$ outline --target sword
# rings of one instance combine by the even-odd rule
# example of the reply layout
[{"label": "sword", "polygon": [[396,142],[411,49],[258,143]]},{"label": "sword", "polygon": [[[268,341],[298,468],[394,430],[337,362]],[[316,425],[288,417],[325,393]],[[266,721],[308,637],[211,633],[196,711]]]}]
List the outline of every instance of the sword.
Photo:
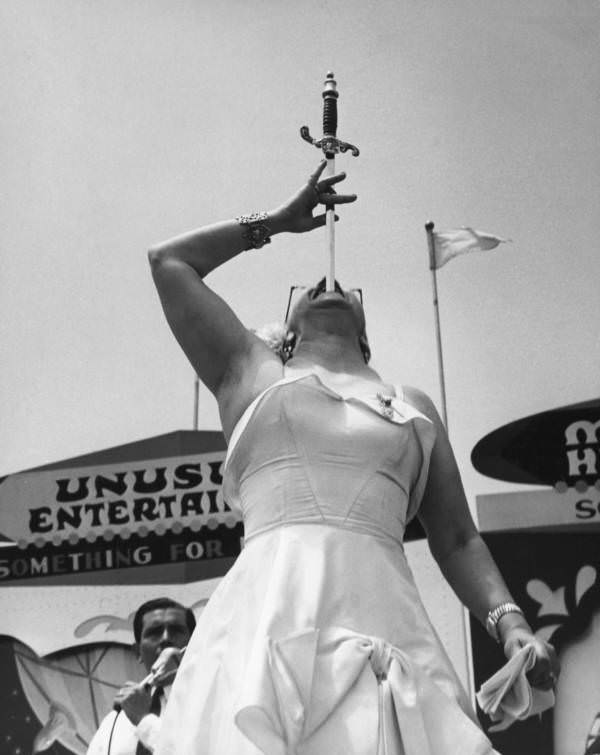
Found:
[{"label": "sword", "polygon": [[[327,160],[327,175],[332,176],[335,172],[335,157],[338,152],[345,152],[349,149],[354,157],[359,156],[359,149],[355,146],[337,139],[337,100],[339,96],[337,89],[337,83],[332,72],[328,72],[324,84],[323,95],[323,135],[320,140],[316,140],[311,137],[308,126],[303,126],[299,129],[302,138],[322,150]],[[326,291],[335,291],[335,213],[333,204],[326,204],[326,225],[328,233],[329,249],[329,271],[326,277]]]}]

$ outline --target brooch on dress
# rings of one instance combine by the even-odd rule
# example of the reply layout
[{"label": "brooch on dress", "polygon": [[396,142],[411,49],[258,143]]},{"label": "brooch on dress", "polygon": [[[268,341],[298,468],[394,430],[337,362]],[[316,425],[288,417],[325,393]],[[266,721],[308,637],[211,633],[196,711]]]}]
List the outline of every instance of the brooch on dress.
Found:
[{"label": "brooch on dress", "polygon": [[392,397],[379,392],[375,395],[379,403],[379,411],[385,418],[389,419],[393,419],[394,410],[392,404]]}]

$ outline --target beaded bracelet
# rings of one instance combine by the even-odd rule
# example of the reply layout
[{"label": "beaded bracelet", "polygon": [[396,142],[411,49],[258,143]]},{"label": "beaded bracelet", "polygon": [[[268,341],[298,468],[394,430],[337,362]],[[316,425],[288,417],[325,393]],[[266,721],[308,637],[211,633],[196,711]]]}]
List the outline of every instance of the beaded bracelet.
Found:
[{"label": "beaded bracelet", "polygon": [[270,232],[270,228],[265,222],[268,218],[267,212],[262,211],[236,217],[237,222],[241,225],[245,227],[242,237],[248,244],[245,250],[262,248],[266,244],[271,243]]}]

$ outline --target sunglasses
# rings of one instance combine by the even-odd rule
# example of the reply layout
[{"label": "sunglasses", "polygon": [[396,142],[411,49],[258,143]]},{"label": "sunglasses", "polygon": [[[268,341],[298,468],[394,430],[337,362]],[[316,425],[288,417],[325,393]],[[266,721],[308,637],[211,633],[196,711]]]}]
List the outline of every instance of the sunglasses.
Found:
[{"label": "sunglasses", "polygon": [[[284,321],[287,323],[289,315],[303,295],[310,289],[315,287],[296,285],[292,285],[290,289],[288,301]],[[352,288],[346,292],[354,295],[362,306],[363,304],[363,294],[361,288]]]}]

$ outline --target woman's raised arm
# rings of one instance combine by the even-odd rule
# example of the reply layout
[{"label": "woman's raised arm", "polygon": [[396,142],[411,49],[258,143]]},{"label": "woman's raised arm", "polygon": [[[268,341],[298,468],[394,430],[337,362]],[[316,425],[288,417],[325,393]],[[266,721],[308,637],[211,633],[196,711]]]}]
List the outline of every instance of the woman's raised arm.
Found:
[{"label": "woman's raised arm", "polygon": [[257,393],[276,378],[275,373],[282,366],[268,348],[244,327],[228,304],[204,283],[204,278],[213,270],[245,250],[268,243],[270,237],[283,232],[300,233],[325,225],[325,214],[313,215],[313,210],[320,204],[337,204],[355,201],[355,195],[337,195],[332,187],[346,176],[342,173],[325,178],[321,177],[327,161],[322,161],[306,183],[288,200],[275,210],[260,216],[257,220],[250,216],[206,226],[156,245],[148,251],[153,276],[167,320],[174,334],[200,378],[217,398],[221,407],[229,403],[232,391],[241,392],[238,401],[245,404],[248,394]]},{"label": "woman's raised arm", "polygon": [[[251,334],[242,324],[227,303],[206,285],[203,278],[217,267],[236,256],[247,248],[248,243],[244,236],[244,228],[235,219],[207,226],[174,238],[150,249],[149,256],[152,272],[166,318],[177,340],[200,378],[218,399],[227,375],[233,372],[236,363],[244,360],[250,353],[254,344]],[[275,215],[268,215],[269,231],[273,236],[281,230]]]}]

